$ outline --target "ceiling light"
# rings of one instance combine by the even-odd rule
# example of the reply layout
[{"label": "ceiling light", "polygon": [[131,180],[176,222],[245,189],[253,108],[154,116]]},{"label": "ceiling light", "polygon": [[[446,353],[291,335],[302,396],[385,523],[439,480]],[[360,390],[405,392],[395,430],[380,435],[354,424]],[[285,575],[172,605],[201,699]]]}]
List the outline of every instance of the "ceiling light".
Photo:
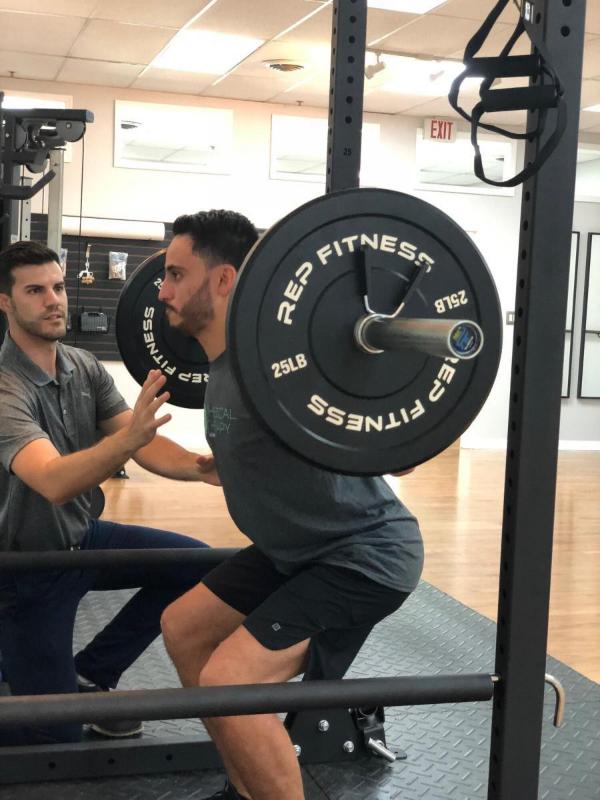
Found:
[{"label": "ceiling light", "polygon": [[443,4],[447,0],[368,0],[368,6],[371,8],[407,13],[420,14],[424,14]]},{"label": "ceiling light", "polygon": [[183,30],[176,34],[166,47],[155,58],[149,66],[157,68],[217,75],[226,72],[263,44],[265,40],[204,30]]},{"label": "ceiling light", "polygon": [[374,77],[374,75],[384,70],[386,66],[385,62],[380,61],[380,56],[377,54],[375,63],[367,65],[364,70],[365,77],[370,80]]}]

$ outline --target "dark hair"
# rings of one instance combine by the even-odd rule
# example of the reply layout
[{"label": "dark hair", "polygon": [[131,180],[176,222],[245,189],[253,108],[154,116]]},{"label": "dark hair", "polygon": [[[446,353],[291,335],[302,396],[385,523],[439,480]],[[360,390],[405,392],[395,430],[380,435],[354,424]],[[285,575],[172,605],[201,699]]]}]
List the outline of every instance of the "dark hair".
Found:
[{"label": "dark hair", "polygon": [[14,281],[13,270],[18,267],[44,264],[50,262],[55,262],[59,265],[59,258],[56,252],[40,243],[32,241],[18,241],[0,252],[0,292],[10,295]]},{"label": "dark hair", "polygon": [[188,215],[178,216],[173,225],[173,235],[189,235],[193,242],[192,250],[205,259],[209,267],[222,263],[227,263],[239,270],[247,254],[258,238],[258,232],[252,223],[244,216],[236,212],[225,210],[210,210]]}]

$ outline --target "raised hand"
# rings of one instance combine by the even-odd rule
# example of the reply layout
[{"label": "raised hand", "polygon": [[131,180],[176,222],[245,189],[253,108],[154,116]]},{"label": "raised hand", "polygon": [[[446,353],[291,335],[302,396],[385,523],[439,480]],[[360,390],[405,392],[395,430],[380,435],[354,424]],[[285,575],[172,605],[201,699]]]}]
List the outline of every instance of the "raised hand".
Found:
[{"label": "raised hand", "polygon": [[132,445],[135,450],[143,447],[152,441],[159,427],[164,426],[173,416],[169,413],[157,418],[156,416],[163,404],[169,400],[169,392],[164,392],[159,395],[160,391],[165,384],[166,378],[160,370],[151,370],[148,374],[134,407],[133,414],[128,426],[128,432]]}]

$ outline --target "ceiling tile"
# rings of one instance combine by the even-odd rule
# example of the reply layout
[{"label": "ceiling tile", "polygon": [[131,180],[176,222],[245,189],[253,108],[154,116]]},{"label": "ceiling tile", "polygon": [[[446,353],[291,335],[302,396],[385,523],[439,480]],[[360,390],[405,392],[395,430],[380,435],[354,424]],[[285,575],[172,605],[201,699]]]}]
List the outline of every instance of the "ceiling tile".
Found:
[{"label": "ceiling tile", "polygon": [[46,14],[82,17],[87,18],[98,4],[98,0],[52,0],[52,4],[45,0],[1,0],[1,8],[4,10],[15,10],[23,12],[30,12]]},{"label": "ceiling tile", "polygon": [[100,20],[90,20],[81,34],[77,39],[69,55],[75,58],[92,59],[128,63],[148,64],[174,35],[173,29],[143,26],[134,26],[122,23]]},{"label": "ceiling tile", "polygon": [[472,20],[435,16],[430,14],[422,16],[395,33],[379,42],[378,47],[398,52],[447,56],[465,47],[468,41],[475,31],[477,23]]},{"label": "ceiling tile", "polygon": [[392,12],[379,9],[369,9],[367,16],[367,35],[366,39],[368,46],[376,47],[379,40],[398,30],[407,25],[414,20],[418,19],[420,15],[397,12]]},{"label": "ceiling tile", "polygon": [[128,87],[143,70],[144,65],[106,62],[71,58],[67,58],[57,77],[59,81],[119,87]]},{"label": "ceiling tile", "polygon": [[253,77],[246,77],[235,73],[230,75],[216,85],[207,87],[202,93],[203,96],[218,97],[230,99],[237,99],[242,98],[248,101],[268,101],[286,88],[287,82],[277,78],[276,76],[259,78]]},{"label": "ceiling tile", "polygon": [[[312,41],[316,43],[327,44],[330,48],[331,44],[332,24],[331,5],[323,5],[320,10],[294,29],[285,34],[281,40],[286,41],[293,41],[299,39],[303,41]],[[311,7],[312,3],[306,3],[308,9]]]},{"label": "ceiling tile", "polygon": [[[501,24],[497,24],[492,30],[486,39],[483,45],[476,55],[481,56],[498,56],[510,38],[514,30],[513,25]],[[527,36],[523,34],[514,46],[512,50],[512,55],[528,55],[531,51],[531,42]],[[467,44],[472,34],[476,33],[476,28],[477,22],[470,35],[466,37],[461,47],[451,54],[454,57],[462,59]]]},{"label": "ceiling tile", "polygon": [[[446,0],[448,1],[433,11],[435,15],[456,17],[482,21],[488,16],[494,5],[491,0],[488,2],[482,2],[482,0]],[[516,25],[519,17],[518,11],[513,2],[509,2],[500,17],[498,21]]]},{"label": "ceiling tile", "polygon": [[[315,6],[303,0],[261,0],[259,8],[256,3],[241,0],[220,0],[191,25],[190,29],[212,30],[258,38],[266,40],[280,33],[315,10]],[[324,15],[331,19],[330,7],[316,13],[317,18]]]},{"label": "ceiling tile", "polygon": [[57,55],[67,55],[73,43],[85,24],[85,19],[77,17],[70,18],[40,14],[19,13],[10,11],[0,11],[0,50],[12,50],[17,42],[20,51],[27,53]]},{"label": "ceiling tile", "polygon": [[102,0],[96,7],[91,16],[98,19],[109,20],[143,25],[179,28],[188,22],[208,5],[209,0],[179,0],[169,3],[162,0]]},{"label": "ceiling tile", "polygon": [[192,73],[152,68],[148,68],[132,85],[131,88],[147,90],[191,94],[198,94],[212,83],[215,79],[214,75]]},{"label": "ceiling tile", "polygon": [[0,75],[14,77],[22,79],[54,80],[64,60],[62,56],[37,55],[19,52],[0,51]]}]

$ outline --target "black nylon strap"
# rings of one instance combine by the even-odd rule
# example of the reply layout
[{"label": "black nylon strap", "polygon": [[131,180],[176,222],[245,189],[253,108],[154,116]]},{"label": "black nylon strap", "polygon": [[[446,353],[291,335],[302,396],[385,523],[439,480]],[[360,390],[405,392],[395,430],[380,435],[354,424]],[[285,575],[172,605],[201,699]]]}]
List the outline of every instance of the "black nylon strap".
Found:
[{"label": "black nylon strap", "polygon": [[[537,29],[521,16],[513,33],[498,57],[477,58],[476,54],[483,45],[509,0],[499,0],[480,28],[467,44],[464,56],[465,69],[453,82],[448,98],[451,105],[462,117],[471,123],[471,141],[475,151],[474,162],[475,173],[479,179],[491,185],[503,187],[514,187],[533,176],[545,162],[558,144],[566,128],[567,116],[563,90],[558,74],[551,66],[547,49],[537,34]],[[529,164],[517,175],[505,181],[494,181],[485,175],[478,137],[478,128],[483,128],[511,139],[535,139],[541,137],[547,122],[547,110],[551,108],[557,108],[555,130],[539,151],[534,162]],[[481,121],[483,114],[506,110],[539,110],[537,127],[524,133],[518,133]],[[470,114],[459,106],[459,97],[462,84],[467,77],[478,77],[483,78],[480,88],[480,99]],[[530,86],[510,89],[492,89],[493,82],[502,77],[530,77]],[[509,56],[517,40],[526,32],[537,50],[530,56]]]}]

